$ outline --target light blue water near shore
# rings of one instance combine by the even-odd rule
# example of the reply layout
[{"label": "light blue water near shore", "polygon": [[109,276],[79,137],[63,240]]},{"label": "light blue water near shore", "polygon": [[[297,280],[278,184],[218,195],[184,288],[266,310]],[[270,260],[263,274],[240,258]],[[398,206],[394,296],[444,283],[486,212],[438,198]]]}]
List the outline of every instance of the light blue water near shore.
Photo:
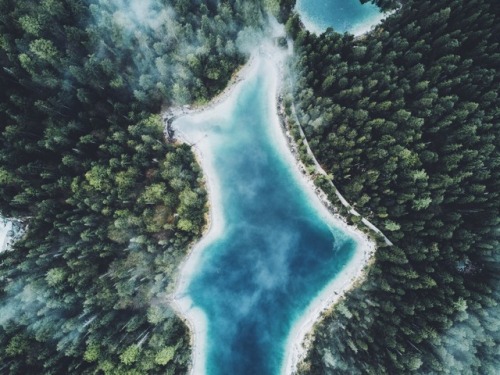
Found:
[{"label": "light blue water near shore", "polygon": [[201,124],[193,122],[187,117],[178,119],[175,127],[189,133],[191,128],[203,126],[207,135],[198,142],[209,142],[211,147],[203,151],[214,167],[216,179],[221,190],[221,202],[225,225],[221,235],[203,248],[197,273],[191,280],[186,290],[195,305],[203,310],[207,319],[206,356],[205,370],[208,375],[250,374],[255,375],[279,374],[284,358],[286,340],[294,323],[299,319],[311,302],[342,269],[354,254],[357,244],[340,229],[334,228],[321,217],[292,168],[296,168],[277,145],[270,128],[275,111],[273,106],[270,71],[262,64],[256,73],[243,83],[235,104],[224,118],[212,118]]},{"label": "light blue water near shore", "polygon": [[340,33],[348,32],[357,34],[368,30],[370,26],[378,23],[381,18],[381,13],[379,8],[375,5],[371,3],[361,4],[359,0],[297,0],[296,8],[300,15],[306,27],[310,30],[318,33],[323,32],[329,27]]}]

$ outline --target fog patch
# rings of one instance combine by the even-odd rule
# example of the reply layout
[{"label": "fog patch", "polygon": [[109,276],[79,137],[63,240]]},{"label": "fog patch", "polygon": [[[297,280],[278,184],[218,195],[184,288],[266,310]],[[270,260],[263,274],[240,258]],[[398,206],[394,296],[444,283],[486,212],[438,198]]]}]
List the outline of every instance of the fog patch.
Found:
[{"label": "fog patch", "polygon": [[18,240],[22,238],[27,228],[23,223],[23,222],[17,219],[7,218],[0,216],[0,253],[12,250],[14,245]]},{"label": "fog patch", "polygon": [[441,360],[446,370],[445,373],[450,374],[496,373],[500,367],[500,353],[498,349],[500,345],[500,322],[498,314],[499,310],[497,302],[500,298],[500,279],[495,275],[494,290],[489,303],[490,308],[472,309],[465,299],[460,298],[454,303],[459,312],[454,320],[453,326],[441,336],[441,345],[436,348],[436,353]]},{"label": "fog patch", "polygon": [[267,250],[258,260],[256,266],[257,272],[254,280],[257,287],[263,290],[282,289],[286,288],[290,278],[290,255],[297,246],[299,238],[298,233],[289,231],[270,231],[266,233]]},{"label": "fog patch", "polygon": [[[112,19],[114,23],[130,33],[132,33],[137,30],[142,30],[149,28],[153,30],[157,30],[161,27],[168,29],[174,25],[175,13],[173,9],[168,4],[155,0],[143,0],[139,1],[129,0],[118,0],[102,1],[99,1],[99,8],[93,8],[96,10],[107,9],[112,15]],[[93,12],[99,22],[105,21],[99,16],[97,12]]]},{"label": "fog patch", "polygon": [[268,15],[266,19],[264,28],[258,28],[246,27],[239,32],[237,37],[236,44],[240,53],[249,56],[262,45],[265,40],[267,44],[275,38],[286,35],[284,25],[280,24],[274,17]]}]

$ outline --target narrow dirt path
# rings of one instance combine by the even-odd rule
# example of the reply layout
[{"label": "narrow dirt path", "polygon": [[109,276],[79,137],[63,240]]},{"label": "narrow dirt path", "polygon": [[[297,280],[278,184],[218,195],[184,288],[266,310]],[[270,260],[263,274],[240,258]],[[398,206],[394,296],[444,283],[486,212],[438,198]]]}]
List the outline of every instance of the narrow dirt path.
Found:
[{"label": "narrow dirt path", "polygon": [[[334,184],[330,178],[325,178],[334,190],[338,198],[344,207],[348,208],[350,213],[356,216],[361,217],[361,222],[373,231],[379,235],[384,238],[385,243],[390,246],[393,246],[393,243],[384,235],[382,231],[369,221],[365,218],[361,216],[343,196],[339,191]],[[306,145],[307,153],[315,164],[316,172],[326,177],[329,176],[328,175],[318,162],[310,147],[303,129],[296,112],[295,105],[292,101],[291,108],[292,114],[297,125],[302,139],[303,144]]]}]

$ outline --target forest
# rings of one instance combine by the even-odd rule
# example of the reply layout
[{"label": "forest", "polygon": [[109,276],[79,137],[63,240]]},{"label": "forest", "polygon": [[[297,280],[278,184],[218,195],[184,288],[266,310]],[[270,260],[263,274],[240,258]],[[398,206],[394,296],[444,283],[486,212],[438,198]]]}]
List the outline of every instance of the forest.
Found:
[{"label": "forest", "polygon": [[169,307],[178,266],[204,229],[207,197],[200,169],[188,145],[166,143],[161,108],[189,103],[203,104],[223,89],[233,73],[245,60],[240,30],[263,27],[266,8],[284,23],[296,46],[294,90],[285,99],[296,108],[300,123],[318,160],[350,203],[388,236],[395,246],[380,246],[364,283],[327,314],[315,330],[312,345],[298,374],[494,374],[500,366],[498,224],[499,194],[499,129],[500,3],[495,0],[371,0],[383,8],[397,11],[368,35],[355,37],[330,30],[318,36],[303,30],[299,16],[293,13],[294,1],[194,0],[23,0],[0,0],[0,214],[24,220],[27,234],[9,251],[0,254],[0,374],[185,374],[190,362],[189,330]]},{"label": "forest", "polygon": [[[461,1],[457,0],[421,1],[407,0],[396,6],[397,10],[369,34],[357,37],[329,29],[321,35],[311,34],[302,27],[298,15],[291,13],[286,28],[295,41],[295,82],[286,99],[295,106],[301,126],[316,157],[349,202],[388,236],[395,246],[379,246],[365,281],[329,312],[315,330],[308,354],[297,372],[303,374],[497,374],[500,367],[499,274],[500,268],[498,248],[500,158],[499,154],[500,90],[500,2],[493,0]],[[388,10],[396,4],[378,1]]]},{"label": "forest", "polygon": [[185,374],[190,362],[190,341],[187,328],[169,306],[178,267],[193,242],[201,235],[205,220],[207,198],[201,171],[188,145],[166,143],[160,114],[162,107],[205,102],[224,88],[235,69],[245,61],[245,54],[236,47],[239,31],[245,27],[260,27],[263,18],[260,3],[233,1],[148,0],[137,2],[122,0],[53,0],[31,1],[0,0],[0,211],[2,216],[22,219],[27,229],[25,236],[9,251],[0,254],[0,374]]}]

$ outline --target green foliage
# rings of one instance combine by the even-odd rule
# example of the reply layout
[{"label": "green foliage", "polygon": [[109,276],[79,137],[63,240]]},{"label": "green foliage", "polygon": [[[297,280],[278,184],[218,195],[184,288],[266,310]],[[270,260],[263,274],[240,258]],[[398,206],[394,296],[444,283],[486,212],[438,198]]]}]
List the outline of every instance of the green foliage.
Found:
[{"label": "green foliage", "polygon": [[385,229],[389,231],[397,231],[401,229],[400,225],[392,221],[388,220],[385,224]]},{"label": "green foliage", "polygon": [[66,278],[66,271],[62,268],[51,268],[47,273],[45,278],[49,286],[55,286],[62,283]]},{"label": "green foliage", "polygon": [[190,244],[199,237],[205,223],[206,193],[201,182],[201,172],[189,147],[165,142],[163,121],[158,114],[162,107],[188,101],[207,101],[224,87],[234,71],[245,59],[234,44],[239,31],[245,26],[259,26],[263,19],[259,3],[171,1],[128,2],[99,0],[23,1],[0,0],[0,189],[0,210],[4,216],[25,217],[29,225],[26,236],[15,245],[15,251],[0,254],[0,374],[184,374],[189,366],[190,349],[187,328],[168,307],[166,294],[172,291],[178,267]]},{"label": "green foliage", "polygon": [[92,362],[96,361],[100,356],[100,350],[99,345],[95,343],[90,343],[84,353],[84,357],[85,361]]},{"label": "green foliage", "polygon": [[[499,7],[490,0],[455,1],[403,1],[399,10],[371,33],[356,39],[329,31],[317,37],[301,29],[295,31],[297,56],[295,65],[298,75],[294,98],[299,119],[318,161],[333,177],[336,185],[349,202],[386,234],[395,246],[379,248],[366,282],[356,290],[317,327],[311,350],[299,373],[330,374],[495,373],[499,360],[497,348],[500,344],[497,328],[499,320],[489,314],[499,301],[498,215],[500,206],[498,137],[499,105],[498,35],[500,31]],[[373,1],[391,7],[391,1]]]},{"label": "green foliage", "polygon": [[124,352],[120,355],[120,361],[126,365],[130,365],[136,361],[139,354],[139,348],[135,345],[130,345],[130,346],[126,348]]},{"label": "green foliage", "polygon": [[31,52],[33,52],[39,59],[44,60],[51,62],[57,57],[58,52],[54,45],[50,40],[41,39],[37,39],[31,42],[29,47]]},{"label": "green foliage", "polygon": [[175,354],[175,348],[173,347],[168,347],[163,349],[157,354],[155,358],[155,362],[160,365],[165,365],[167,364],[174,358]]}]

